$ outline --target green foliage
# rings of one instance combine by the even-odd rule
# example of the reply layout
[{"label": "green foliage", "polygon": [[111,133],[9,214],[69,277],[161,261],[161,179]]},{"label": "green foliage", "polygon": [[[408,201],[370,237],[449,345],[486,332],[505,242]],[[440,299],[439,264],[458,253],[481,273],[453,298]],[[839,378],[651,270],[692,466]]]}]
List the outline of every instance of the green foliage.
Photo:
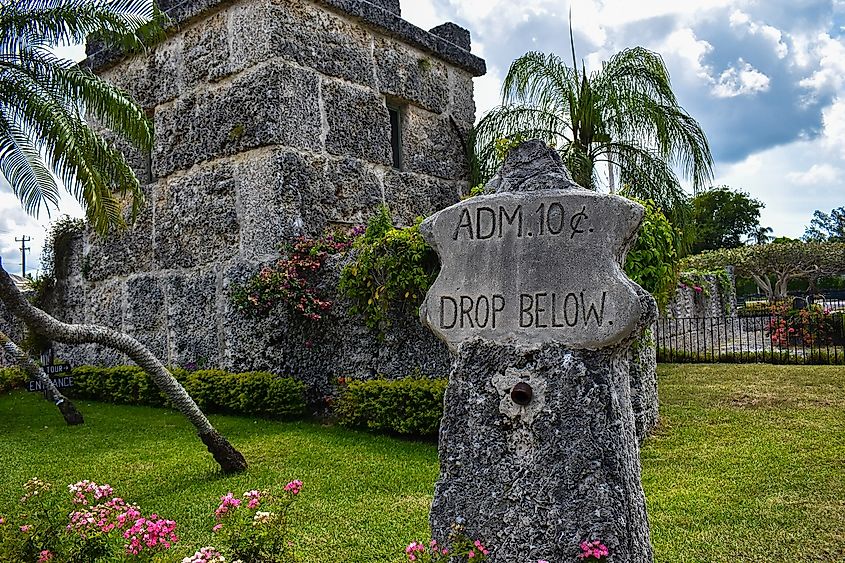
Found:
[{"label": "green foliage", "polygon": [[368,327],[381,333],[390,325],[389,312],[393,306],[412,307],[416,315],[427,291],[436,278],[439,267],[434,251],[424,240],[419,229],[420,217],[412,227],[399,228],[393,227],[388,209],[383,205],[369,222],[365,234],[355,242],[355,259],[344,268],[340,276],[339,290],[352,301],[351,313],[362,315]]},{"label": "green foliage", "polygon": [[486,183],[500,167],[511,142],[521,139],[541,139],[551,146],[557,146],[562,159],[576,182],[587,188],[596,189],[606,162],[611,162],[616,174],[613,189],[625,185],[630,196],[654,201],[665,211],[686,204],[687,197],[674,170],[678,169],[691,178],[694,188],[703,188],[712,175],[712,158],[706,137],[700,126],[679,104],[672,90],[668,71],[660,55],[638,46],[612,55],[596,72],[588,73],[575,62],[574,46],[571,66],[558,55],[529,52],[512,63],[503,84],[502,106],[495,108],[481,119],[470,135],[471,184]]},{"label": "green foliage", "polygon": [[[64,215],[51,224],[49,232],[44,244],[41,257],[41,274],[29,283],[35,292],[30,299],[37,306],[42,308],[46,306],[49,295],[53,291],[58,277],[64,277],[69,274],[64,268],[74,240],[85,232],[85,220]],[[22,346],[25,350],[36,351],[49,347],[49,341],[41,337],[38,342],[28,346]],[[28,338],[40,338],[34,335]]]},{"label": "green foliage", "polygon": [[723,306],[725,314],[729,316],[732,312],[731,307],[731,296],[734,292],[730,277],[725,268],[714,270],[698,270],[692,269],[681,271],[678,277],[678,282],[682,288],[691,288],[707,297],[711,297],[709,278],[714,278],[718,286],[719,293]]},{"label": "green foliage", "polygon": [[[270,418],[295,418],[303,416],[305,411],[305,384],[291,378],[279,376],[268,372],[231,373],[220,370],[201,370],[190,372],[172,367],[171,372],[204,411],[252,415]],[[146,372],[136,366],[121,366],[109,368],[93,366],[81,366],[73,369],[74,386],[66,390],[69,396],[120,404],[158,406],[167,406],[167,400]]]},{"label": "green foliage", "polygon": [[28,379],[27,375],[18,367],[8,367],[4,368],[0,368],[0,394],[5,393],[14,389],[22,388],[26,383]]},{"label": "green foliage", "polygon": [[791,280],[803,278],[813,281],[821,277],[839,274],[845,271],[845,243],[831,242],[794,242],[746,246],[738,248],[707,251],[697,255],[686,257],[681,264],[681,270],[717,270],[733,264],[737,276],[752,278],[760,290],[772,301],[784,299]]},{"label": "green foliage", "polygon": [[802,239],[806,241],[818,241],[845,242],[845,207],[839,207],[832,210],[830,214],[816,210],[810,224],[806,229]]},{"label": "green foliage", "polygon": [[692,249],[694,253],[722,248],[735,248],[743,245],[745,238],[749,235],[757,236],[759,228],[760,210],[766,206],[745,192],[731,190],[726,185],[700,192],[692,201],[692,207],[695,239]]},{"label": "green foliage", "polygon": [[67,0],[50,1],[27,0],[0,4],[0,56],[3,60],[3,71],[0,76],[0,175],[7,180],[26,211],[35,216],[43,207],[58,208],[61,184],[79,201],[95,231],[102,234],[112,228],[125,226],[123,197],[130,198],[133,220],[142,205],[143,194],[134,171],[118,148],[90,127],[86,117],[102,125],[122,141],[143,151],[150,151],[153,139],[152,125],[141,108],[123,92],[73,61],[57,57],[51,48],[61,44],[84,43],[88,35],[96,35],[108,46],[140,48],[162,36],[160,22],[164,19],[152,1],[132,0],[119,2]]},{"label": "green foliage", "polygon": [[691,363],[738,364],[806,365],[845,365],[845,351],[839,350],[814,349],[802,354],[796,349],[750,351],[722,352],[714,355],[711,351],[697,352],[658,347],[657,358],[659,363],[672,363],[676,364]]},{"label": "green foliage", "polygon": [[652,201],[639,201],[646,209],[642,224],[639,231],[637,241],[628,253],[625,264],[625,271],[631,278],[654,296],[662,310],[674,292],[677,276],[677,254],[675,246],[676,231],[663,214]]},{"label": "green foliage", "polygon": [[381,379],[362,381],[353,381],[343,384],[340,395],[335,404],[335,413],[338,423],[346,427],[362,428],[380,432],[421,437],[433,437],[437,435],[443,412],[443,396],[448,382],[443,379],[406,378],[390,381]]},{"label": "green foliage", "polygon": [[265,267],[242,284],[233,284],[230,291],[230,298],[237,309],[250,316],[265,316],[277,306],[281,304],[287,305],[289,310],[310,320],[320,320],[323,313],[331,308],[332,302],[320,293],[316,286],[320,271],[328,256],[345,252],[351,247],[355,232],[349,233],[339,230],[333,230],[316,239],[300,237],[292,244],[286,244],[283,248],[285,256],[279,259],[274,265]]}]

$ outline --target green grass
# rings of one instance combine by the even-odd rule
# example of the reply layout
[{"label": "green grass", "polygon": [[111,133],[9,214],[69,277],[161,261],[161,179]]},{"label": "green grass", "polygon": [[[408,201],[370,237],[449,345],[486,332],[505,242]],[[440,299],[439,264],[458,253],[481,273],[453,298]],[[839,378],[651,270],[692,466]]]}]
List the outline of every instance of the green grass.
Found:
[{"label": "green grass", "polygon": [[[80,402],[87,423],[81,427],[65,427],[56,409],[33,394],[18,392],[0,398],[0,508],[18,499],[22,482],[36,475],[61,485],[85,478],[112,484],[127,499],[179,522],[184,551],[209,542],[210,515],[223,492],[278,486],[296,477],[306,482],[294,514],[297,539],[309,553],[306,562],[327,561],[358,563],[403,561],[402,549],[409,541],[427,536],[427,510],[437,471],[436,447],[431,444],[403,441],[311,423],[280,423],[233,417],[211,417],[218,429],[240,448],[252,465],[247,474],[229,477],[218,476],[213,462],[182,417],[169,410]],[[660,367],[662,426],[642,449],[643,475],[657,561],[665,562],[845,561],[845,368],[831,366],[685,365]]]}]

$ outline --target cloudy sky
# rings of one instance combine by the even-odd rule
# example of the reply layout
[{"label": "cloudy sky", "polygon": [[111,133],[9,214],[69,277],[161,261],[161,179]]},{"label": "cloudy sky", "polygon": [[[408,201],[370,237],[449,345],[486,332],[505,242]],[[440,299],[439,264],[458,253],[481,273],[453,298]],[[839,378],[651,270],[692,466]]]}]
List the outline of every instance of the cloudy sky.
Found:
[{"label": "cloudy sky", "polygon": [[[642,46],[660,53],[667,64],[679,102],[704,126],[716,163],[714,184],[745,190],[765,203],[761,224],[772,227],[776,236],[801,236],[815,209],[827,211],[845,204],[845,43],[845,0],[820,1],[812,0],[571,0],[577,56],[593,69],[611,54],[627,47]],[[403,17],[426,29],[450,20],[472,30],[474,52],[487,60],[488,74],[475,82],[478,117],[497,104],[502,79],[511,61],[529,50],[555,52],[569,60],[568,26],[569,0],[402,0]],[[0,255],[13,272],[18,272],[20,256],[13,239],[23,233],[33,237],[33,259],[40,250],[46,216],[39,221],[26,217],[7,188],[0,187]],[[69,201],[62,211],[78,214],[78,208]]]}]

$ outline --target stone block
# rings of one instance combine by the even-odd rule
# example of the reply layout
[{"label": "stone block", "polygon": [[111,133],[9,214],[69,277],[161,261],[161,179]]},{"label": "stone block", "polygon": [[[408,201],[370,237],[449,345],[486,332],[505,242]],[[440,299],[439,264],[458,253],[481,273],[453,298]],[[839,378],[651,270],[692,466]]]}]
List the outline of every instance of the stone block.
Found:
[{"label": "stone block", "polygon": [[159,44],[152,50],[136,54],[124,60],[115,66],[100,72],[99,76],[129,94],[142,108],[149,110],[178,96],[180,89],[180,68],[181,37],[174,36]]},{"label": "stone block", "polygon": [[[260,23],[269,35],[269,56],[280,57],[314,69],[323,74],[336,77],[367,86],[374,85],[375,74],[370,46],[370,36],[361,26],[309,2],[296,0],[281,2],[277,1],[271,2],[266,16]],[[233,37],[237,37],[236,29]]]},{"label": "stone block", "polygon": [[439,116],[418,108],[408,107],[403,116],[403,148],[402,169],[406,171],[453,180],[465,180],[468,176],[467,159],[464,150],[465,134],[454,121],[447,116]]},{"label": "stone block", "polygon": [[157,109],[155,117],[157,140],[153,163],[154,173],[160,178],[173,172],[214,157],[235,154],[257,147],[276,144],[311,150],[321,150],[321,120],[318,99],[318,76],[311,71],[280,62],[269,62],[247,70],[230,83],[213,90],[203,90],[179,99],[172,104]]},{"label": "stone block", "polygon": [[395,224],[400,225],[411,225],[417,216],[426,217],[459,201],[461,194],[467,190],[467,183],[444,180],[398,171],[391,168],[383,177],[385,196],[385,200],[391,211]]},{"label": "stone block", "polygon": [[231,73],[230,63],[228,17],[225,12],[220,12],[186,29],[183,35],[183,79],[186,87],[190,89],[198,83],[204,81],[215,82]]},{"label": "stone block", "polygon": [[472,75],[466,71],[457,68],[449,67],[449,74],[450,102],[449,112],[457,122],[467,124],[471,127],[475,120],[476,108],[474,100],[474,87]]},{"label": "stone block", "polygon": [[408,305],[402,310],[393,311],[391,315],[391,326],[386,329],[383,338],[379,343],[375,367],[376,372],[390,378],[398,379],[416,375],[431,377],[448,377],[451,358],[447,347],[422,325],[413,307]]},{"label": "stone block", "polygon": [[216,161],[193,169],[184,174],[175,175],[160,183],[155,203],[156,221],[154,253],[155,266],[160,269],[189,268],[231,258],[238,253],[239,225],[236,207],[236,195],[233,164],[228,161]]},{"label": "stone block", "polygon": [[145,201],[135,222],[124,231],[114,231],[103,237],[88,232],[87,252],[83,258],[82,273],[85,280],[98,281],[118,276],[123,276],[136,272],[149,270],[152,263],[152,216],[154,184],[143,186]]},{"label": "stone block", "polygon": [[446,110],[449,99],[448,76],[447,66],[439,60],[429,55],[406,46],[393,39],[377,36],[374,43],[374,55],[378,83],[381,92],[412,103],[438,114]]},{"label": "stone block", "polygon": [[429,30],[431,34],[438,36],[467,51],[471,51],[471,38],[469,30],[459,26],[452,22],[447,22]]},{"label": "stone block", "polygon": [[382,97],[371,90],[355,87],[335,80],[322,80],[322,98],[328,129],[325,141],[326,151],[331,154],[357,157],[375,163],[388,165],[392,163],[390,117]]},{"label": "stone block", "polygon": [[175,365],[185,365],[191,363],[198,365],[217,366],[221,364],[217,322],[218,317],[217,304],[217,273],[213,270],[206,270],[199,272],[179,273],[166,276],[163,280],[164,290],[167,296],[167,325],[170,338],[170,361]]},{"label": "stone block", "polygon": [[381,201],[381,183],[369,166],[360,160],[349,158],[334,159],[319,155],[309,156],[282,149],[249,152],[237,163],[237,187],[240,210],[242,257],[250,260],[271,259],[277,256],[280,243],[302,235],[317,236],[331,223],[363,223],[373,210]]},{"label": "stone block", "polygon": [[169,362],[167,340],[167,329],[164,305],[165,298],[160,281],[157,277],[142,274],[130,277],[126,283],[126,310],[124,326],[125,331],[147,347],[160,361]]}]

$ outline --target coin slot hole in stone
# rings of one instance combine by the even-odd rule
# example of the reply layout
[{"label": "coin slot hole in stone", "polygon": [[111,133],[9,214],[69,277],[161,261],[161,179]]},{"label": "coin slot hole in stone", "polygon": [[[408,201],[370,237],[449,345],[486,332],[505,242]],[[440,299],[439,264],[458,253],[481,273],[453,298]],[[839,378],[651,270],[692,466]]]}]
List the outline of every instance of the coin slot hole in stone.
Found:
[{"label": "coin slot hole in stone", "polygon": [[533,397],[533,389],[528,383],[522,382],[518,382],[511,390],[510,395],[512,400],[518,405],[525,406],[531,402]]}]

